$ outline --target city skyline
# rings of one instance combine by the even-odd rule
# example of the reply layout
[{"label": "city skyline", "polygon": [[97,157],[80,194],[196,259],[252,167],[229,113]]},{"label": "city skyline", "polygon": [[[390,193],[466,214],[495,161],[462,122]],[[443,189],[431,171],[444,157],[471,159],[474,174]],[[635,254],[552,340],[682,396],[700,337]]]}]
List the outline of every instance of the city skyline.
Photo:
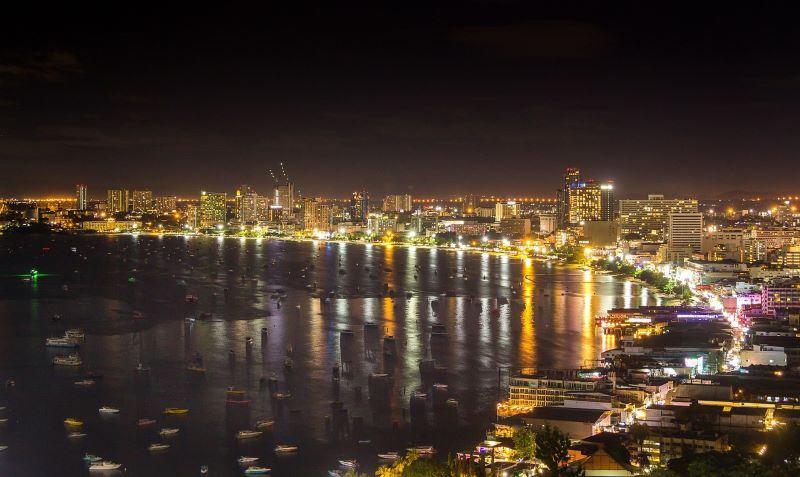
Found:
[{"label": "city skyline", "polygon": [[[156,193],[192,195],[203,188],[233,191],[243,178],[258,190],[271,184],[268,169],[283,161],[293,179],[312,195],[329,196],[367,188],[374,194],[451,195],[463,193],[552,196],[552,178],[568,165],[594,171],[596,181],[613,179],[625,196],[665,195],[715,197],[735,190],[754,194],[798,194],[790,174],[749,174],[757,160],[778,171],[791,167],[798,144],[790,127],[800,99],[792,87],[798,71],[789,58],[800,42],[779,10],[687,10],[678,5],[655,14],[643,8],[577,11],[554,7],[479,2],[452,8],[331,8],[313,16],[281,8],[245,21],[241,12],[199,10],[189,19],[166,14],[157,21],[133,14],[110,29],[73,13],[51,20],[24,16],[4,33],[12,38],[0,51],[0,142],[6,179],[0,182],[0,196],[43,195],[69,192],[75,183],[85,183],[90,191],[112,187],[110,182],[148,185]],[[102,49],[93,39],[103,36]]]}]

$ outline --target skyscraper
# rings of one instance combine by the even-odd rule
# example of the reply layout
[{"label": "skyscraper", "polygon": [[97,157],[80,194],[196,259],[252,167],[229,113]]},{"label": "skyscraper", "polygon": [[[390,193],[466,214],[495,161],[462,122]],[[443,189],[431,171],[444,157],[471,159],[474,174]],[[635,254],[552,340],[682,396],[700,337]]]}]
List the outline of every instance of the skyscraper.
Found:
[{"label": "skyscraper", "polygon": [[129,202],[129,191],[124,189],[109,189],[107,192],[107,212],[114,214],[124,212],[128,212]]},{"label": "skyscraper", "polygon": [[367,219],[369,211],[369,197],[367,191],[353,192],[353,198],[351,199],[350,210],[350,217],[353,222],[367,223]]},{"label": "skyscraper", "polygon": [[600,221],[613,221],[615,218],[615,214],[616,210],[614,196],[614,187],[613,182],[608,182],[600,185],[601,197],[601,214]]},{"label": "skyscraper", "polygon": [[521,206],[514,201],[504,202],[506,203],[500,202],[496,203],[495,208],[495,221],[500,222],[504,219],[511,218],[515,218],[519,216],[520,207]]},{"label": "skyscraper", "polygon": [[277,185],[275,189],[275,194],[274,205],[279,206],[282,210],[283,217],[288,217],[293,214],[294,200],[294,190],[292,182],[286,182],[286,183]]},{"label": "skyscraper", "polygon": [[475,195],[471,194],[465,194],[462,206],[462,211],[463,215],[472,215],[476,214],[476,210],[480,204],[479,198]]},{"label": "skyscraper", "polygon": [[597,221],[602,220],[602,195],[600,185],[591,180],[586,181],[576,182],[570,183],[568,195],[568,216],[567,225],[579,225],[587,221]]},{"label": "skyscraper", "polygon": [[169,213],[177,209],[177,198],[174,196],[164,196],[162,197],[156,197],[154,200],[154,205],[155,209],[158,213],[163,214]]},{"label": "skyscraper", "polygon": [[236,190],[235,207],[235,217],[242,223],[255,223],[259,221],[258,206],[258,196],[255,191],[251,189],[248,185],[242,185]]},{"label": "skyscraper", "polygon": [[152,209],[153,205],[153,200],[152,191],[148,190],[133,190],[133,212],[138,213],[143,213],[148,211]]},{"label": "skyscraper", "polygon": [[559,229],[563,229],[569,226],[570,222],[570,186],[580,180],[580,170],[576,168],[567,168],[564,173],[563,186],[557,191],[557,225]]},{"label": "skyscraper", "polygon": [[87,210],[87,186],[83,184],[76,184],[76,209],[82,211]]},{"label": "skyscraper", "polygon": [[226,194],[202,191],[200,198],[200,228],[206,228],[224,226],[226,222]]}]

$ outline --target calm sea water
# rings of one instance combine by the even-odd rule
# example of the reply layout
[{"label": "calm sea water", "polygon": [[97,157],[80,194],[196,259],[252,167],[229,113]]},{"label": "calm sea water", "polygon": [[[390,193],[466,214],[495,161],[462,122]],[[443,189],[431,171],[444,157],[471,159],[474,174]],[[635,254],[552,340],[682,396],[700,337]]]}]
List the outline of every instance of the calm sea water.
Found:
[{"label": "calm sea water", "polygon": [[[480,440],[493,419],[499,378],[505,380],[509,369],[575,367],[589,363],[614,342],[595,330],[593,316],[611,307],[655,303],[647,290],[625,280],[549,263],[519,260],[497,255],[371,245],[167,236],[0,236],[0,383],[14,378],[16,387],[0,390],[0,419],[0,444],[10,447],[0,453],[0,476],[54,475],[75,477],[89,473],[81,458],[86,451],[123,464],[129,476],[194,476],[205,463],[213,476],[243,475],[235,457],[242,455],[256,456],[277,475],[323,475],[342,458],[357,458],[368,473],[377,466],[375,453],[420,444],[435,444],[441,453],[463,449]],[[68,328],[83,328],[87,335],[78,352],[85,363],[79,368],[51,366],[52,356],[68,352],[44,347],[45,337],[61,335]],[[274,430],[248,442],[237,442],[234,434],[263,418],[276,420]],[[167,452],[151,455],[146,446],[164,440],[157,434],[160,427],[180,427]],[[225,406],[225,390],[229,385],[245,389],[252,406]],[[83,419],[86,438],[69,440],[62,421],[68,416]],[[274,374],[279,391],[292,394],[290,399],[275,400],[260,381]],[[206,376],[192,376],[185,370],[196,352],[203,356]],[[369,374],[389,373],[385,390],[370,395]],[[95,387],[84,390],[73,384],[89,371],[104,374]],[[272,448],[278,443],[299,444],[297,456],[275,458]],[[419,362],[433,356],[441,368],[436,377],[421,376]],[[188,416],[166,418],[160,414],[165,407],[189,407]],[[348,427],[330,424],[337,405],[346,410]],[[137,429],[137,418],[156,418],[159,422],[150,429]],[[104,404],[122,409],[118,415],[100,416],[97,409]],[[343,362],[346,370],[339,381],[332,380],[332,369]],[[447,393],[433,395],[432,382],[447,383]],[[437,406],[446,396],[458,400],[457,408]],[[395,336],[395,348],[387,354],[383,336]],[[430,336],[433,324],[443,324],[446,335]],[[428,392],[411,407],[412,391]],[[152,369],[148,374],[134,371],[140,361]],[[25,275],[34,267],[40,277],[27,281]],[[187,293],[198,296],[197,304],[185,301]],[[292,356],[293,368],[283,366],[288,353]],[[353,334],[342,339],[342,330],[352,330]],[[187,325],[185,317],[199,318]]]}]

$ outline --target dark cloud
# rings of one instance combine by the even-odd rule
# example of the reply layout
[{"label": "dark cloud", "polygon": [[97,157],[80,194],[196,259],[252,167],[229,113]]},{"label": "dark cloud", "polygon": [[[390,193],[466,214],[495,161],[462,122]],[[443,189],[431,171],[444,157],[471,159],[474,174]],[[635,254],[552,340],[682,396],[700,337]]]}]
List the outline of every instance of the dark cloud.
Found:
[{"label": "dark cloud", "polygon": [[33,54],[25,57],[8,59],[0,63],[0,77],[5,76],[17,77],[22,80],[33,79],[48,82],[54,82],[63,81],[66,77],[83,72],[76,56],[73,52],[65,51],[55,51],[51,52]]}]

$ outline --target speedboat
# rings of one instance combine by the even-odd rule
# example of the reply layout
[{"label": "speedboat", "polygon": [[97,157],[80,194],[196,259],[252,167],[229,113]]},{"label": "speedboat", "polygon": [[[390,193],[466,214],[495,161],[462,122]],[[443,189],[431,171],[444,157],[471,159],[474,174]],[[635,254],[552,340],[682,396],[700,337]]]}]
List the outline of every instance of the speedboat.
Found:
[{"label": "speedboat", "polygon": [[284,445],[277,445],[274,450],[276,454],[282,454],[293,453],[298,451],[298,447],[296,446]]},{"label": "speedboat", "polygon": [[389,452],[381,453],[377,454],[377,457],[382,460],[396,460],[400,458],[400,456],[398,452],[391,451]]},{"label": "speedboat", "polygon": [[148,451],[153,452],[163,451],[168,449],[170,446],[169,444],[155,443],[154,443],[149,446],[148,447]]},{"label": "speedboat", "polygon": [[261,431],[243,430],[238,432],[237,432],[236,436],[238,439],[242,439],[255,438],[260,436],[263,434]]},{"label": "speedboat", "polygon": [[142,418],[137,421],[137,426],[142,427],[151,425],[156,423],[157,421],[154,419]]},{"label": "speedboat", "polygon": [[101,406],[103,407],[99,408],[99,412],[102,414],[116,414],[120,412],[121,411],[117,408],[112,407],[108,406]]},{"label": "speedboat", "polygon": [[87,434],[82,432],[70,432],[67,437],[71,439],[79,439],[87,436]]},{"label": "speedboat", "polygon": [[247,475],[259,475],[266,474],[271,472],[270,468],[261,467],[257,466],[250,466],[243,472]]},{"label": "speedboat", "polygon": [[95,462],[102,461],[102,458],[98,456],[86,453],[84,457],[83,458],[84,461],[92,463]]},{"label": "speedboat", "polygon": [[274,420],[258,420],[255,425],[256,429],[263,430],[272,428],[274,424]]},{"label": "speedboat", "polygon": [[358,466],[358,462],[354,459],[350,459],[348,460],[340,460],[338,461],[341,466],[351,468],[357,468]]},{"label": "speedboat", "polygon": [[240,456],[237,460],[237,462],[241,465],[247,465],[256,463],[259,459],[259,457]]},{"label": "speedboat", "polygon": [[70,348],[77,348],[78,344],[73,341],[69,338],[65,337],[55,337],[51,338],[47,338],[45,343],[47,347]]},{"label": "speedboat", "polygon": [[121,464],[116,463],[109,461],[102,461],[100,462],[92,463],[89,468],[90,471],[101,471],[118,470],[121,466]]},{"label": "speedboat", "polygon": [[164,410],[164,414],[173,415],[181,415],[189,413],[189,409],[183,408],[173,408],[171,407]]},{"label": "speedboat", "polygon": [[64,420],[64,424],[68,426],[78,427],[83,425],[83,421],[73,418],[67,418]]},{"label": "speedboat", "polygon": [[82,361],[79,356],[75,355],[71,355],[67,356],[55,356],[52,361],[54,365],[73,366],[78,366],[82,365]]},{"label": "speedboat", "polygon": [[162,437],[166,437],[173,436],[178,434],[180,430],[179,428],[162,428],[159,432],[159,433]]}]

